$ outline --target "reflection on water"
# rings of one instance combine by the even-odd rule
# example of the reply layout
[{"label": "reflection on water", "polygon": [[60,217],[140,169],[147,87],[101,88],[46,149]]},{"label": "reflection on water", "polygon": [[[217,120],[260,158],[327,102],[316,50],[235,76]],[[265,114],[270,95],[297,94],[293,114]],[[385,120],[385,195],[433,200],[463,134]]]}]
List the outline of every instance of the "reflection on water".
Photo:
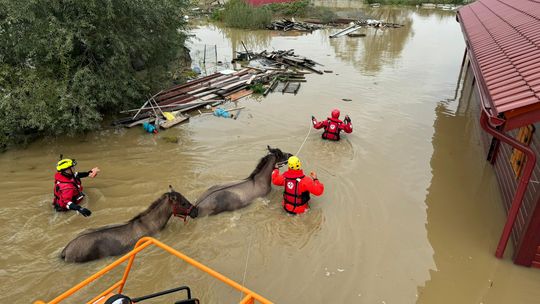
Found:
[{"label": "reflection on water", "polygon": [[[248,98],[240,101],[245,108],[237,120],[193,115],[190,122],[152,136],[141,129],[107,129],[77,138],[39,141],[24,148],[0,154],[0,248],[0,293],[5,303],[28,303],[38,297],[50,299],[110,262],[111,258],[81,265],[65,264],[57,256],[69,240],[86,229],[126,221],[143,210],[170,185],[193,201],[211,185],[245,178],[265,154],[267,144],[295,154],[306,137],[312,115],[324,118],[335,106],[353,119],[355,130],[338,143],[321,141],[320,132],[312,130],[299,154],[306,172],[315,171],[325,186],[325,195],[312,198],[310,213],[291,218],[281,210],[282,189],[274,187],[270,194],[242,210],[183,222],[174,219],[155,237],[278,303],[415,303],[480,303],[530,303],[532,297],[538,298],[538,271],[511,266],[509,260],[497,261],[491,254],[502,223],[496,192],[481,190],[494,187],[494,179],[482,159],[477,142],[463,138],[470,135],[463,126],[469,118],[453,117],[438,102],[453,96],[464,47],[460,30],[454,16],[438,12],[426,13],[407,8],[385,12],[379,18],[395,18],[406,28],[373,32],[365,38],[328,40],[330,29],[300,35],[226,29],[212,25],[199,25],[193,30],[192,55],[198,65],[204,45],[217,46],[218,60],[229,63],[242,40],[249,49],[291,49],[335,72],[308,76],[297,95],[272,94],[258,100]],[[238,302],[239,294],[154,249],[136,263],[136,270],[128,282],[126,292],[134,296],[187,284],[203,303]],[[98,178],[84,181],[92,216],[85,219],[73,213],[55,214],[50,205],[54,165],[60,153],[77,159],[82,170],[98,165],[102,170]],[[178,137],[178,142],[167,140],[163,137]],[[93,290],[106,285],[100,282]]]},{"label": "reflection on water", "polygon": [[349,62],[356,68],[362,72],[367,73],[373,73],[377,72],[385,65],[392,64],[400,55],[409,38],[414,35],[413,26],[412,12],[408,10],[390,9],[386,10],[365,10],[367,14],[378,20],[384,20],[385,22],[396,23],[404,25],[402,28],[391,29],[364,28],[357,32],[366,34],[366,37],[360,38],[356,38],[342,37],[334,39],[330,39],[330,44],[334,49],[336,56],[344,61]]},{"label": "reflection on water", "polygon": [[441,103],[436,109],[437,117],[434,126],[433,146],[434,150],[431,162],[433,177],[426,197],[428,238],[434,250],[434,259],[436,268],[430,271],[430,279],[418,288],[418,303],[470,303],[473,298],[475,303],[537,303],[538,293],[531,293],[531,287],[540,285],[540,275],[538,270],[513,265],[508,252],[504,260],[495,259],[494,252],[504,223],[505,217],[495,175],[489,163],[485,161],[485,154],[477,128],[470,127],[478,117],[466,113],[462,116],[456,116]]},{"label": "reflection on water", "polygon": [[[188,47],[191,49],[192,64],[201,68],[205,74],[213,73],[218,70],[233,68],[231,61],[235,56],[237,51],[245,51],[241,43],[243,41],[248,50],[262,50],[269,47],[272,36],[268,35],[269,31],[261,30],[242,31],[210,24],[203,23],[196,25],[192,32],[195,36],[190,39]],[[206,48],[206,57],[204,54]]]}]

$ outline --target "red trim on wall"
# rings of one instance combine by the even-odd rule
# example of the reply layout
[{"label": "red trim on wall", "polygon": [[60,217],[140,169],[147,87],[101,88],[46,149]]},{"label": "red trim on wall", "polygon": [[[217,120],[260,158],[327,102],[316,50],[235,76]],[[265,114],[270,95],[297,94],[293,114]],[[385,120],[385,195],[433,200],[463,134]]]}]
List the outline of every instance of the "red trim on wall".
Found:
[{"label": "red trim on wall", "polygon": [[498,258],[502,258],[513,228],[514,224],[519,213],[520,208],[523,202],[523,198],[531,177],[534,168],[536,163],[536,156],[530,147],[525,146],[513,138],[492,127],[489,122],[489,117],[487,112],[484,108],[481,114],[480,123],[483,129],[490,134],[500,140],[523,152],[526,156],[526,162],[523,173],[511,204],[503,231],[496,250],[495,255]]}]

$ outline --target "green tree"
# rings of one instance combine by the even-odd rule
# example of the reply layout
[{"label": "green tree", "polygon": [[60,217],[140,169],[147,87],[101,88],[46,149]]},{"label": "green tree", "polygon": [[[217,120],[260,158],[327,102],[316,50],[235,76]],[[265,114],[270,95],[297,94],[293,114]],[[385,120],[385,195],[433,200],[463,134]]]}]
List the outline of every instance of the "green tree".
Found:
[{"label": "green tree", "polygon": [[183,18],[188,0],[24,0],[18,1],[0,0],[0,146],[21,140],[30,135],[47,135],[74,134],[98,128],[104,114],[139,102],[150,92],[161,86],[171,63],[183,49],[185,38],[184,31],[186,24]]}]

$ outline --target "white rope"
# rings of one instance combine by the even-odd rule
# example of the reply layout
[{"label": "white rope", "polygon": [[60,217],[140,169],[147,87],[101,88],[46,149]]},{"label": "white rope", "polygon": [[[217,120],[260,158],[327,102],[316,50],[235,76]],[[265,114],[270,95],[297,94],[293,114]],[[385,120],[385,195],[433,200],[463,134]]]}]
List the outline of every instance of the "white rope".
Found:
[{"label": "white rope", "polygon": [[297,153],[296,152],[295,156],[298,156],[300,152],[303,147],[303,146],[307,140],[310,134],[312,127],[312,122],[310,121],[309,129],[307,134]]},{"label": "white rope", "polygon": [[[242,286],[246,287],[245,286],[245,279],[246,277],[248,264],[250,255],[250,251],[252,242],[253,234],[251,234],[248,246],[248,252],[247,250],[246,260],[242,282]],[[298,156],[300,152],[308,138],[310,134],[312,126],[311,124],[312,122],[310,121],[309,129],[307,134],[297,153],[294,155]],[[240,300],[238,301],[241,301],[243,297],[243,292],[240,292]]]},{"label": "white rope", "polygon": [[[250,250],[253,237],[253,234],[251,234],[250,237],[246,259],[246,260],[243,277],[242,282],[242,286],[246,287],[245,286],[245,280],[247,272],[248,263],[250,255]],[[242,299],[243,297],[243,293],[241,290],[240,292],[240,296],[239,303]]]}]

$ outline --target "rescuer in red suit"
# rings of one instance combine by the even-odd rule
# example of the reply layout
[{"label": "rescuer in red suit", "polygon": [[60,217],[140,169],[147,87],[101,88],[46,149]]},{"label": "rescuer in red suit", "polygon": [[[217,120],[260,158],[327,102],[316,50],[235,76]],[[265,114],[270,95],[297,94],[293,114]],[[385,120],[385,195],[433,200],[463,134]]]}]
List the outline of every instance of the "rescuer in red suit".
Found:
[{"label": "rescuer in red suit", "polygon": [[315,129],[319,129],[324,128],[324,131],[321,138],[334,141],[340,140],[340,132],[344,131],[347,133],[351,133],[353,129],[352,123],[350,117],[346,114],[344,121],[339,120],[340,113],[339,109],[334,109],[331,113],[331,117],[329,117],[325,120],[318,122],[314,116],[312,116],[312,122]]},{"label": "rescuer in red suit", "polygon": [[79,206],[85,195],[83,192],[82,184],[80,179],[86,177],[90,176],[91,178],[95,177],[100,170],[96,167],[87,172],[76,172],[73,170],[76,165],[76,161],[71,159],[61,159],[57,164],[57,171],[55,175],[55,179],[53,193],[54,194],[53,205],[56,211],[63,211],[74,210],[86,217],[91,216],[91,211],[83,207]]},{"label": "rescuer in red suit", "polygon": [[295,156],[291,156],[288,160],[288,170],[281,175],[277,167],[272,173],[272,184],[279,186],[284,186],[284,189],[282,205],[286,212],[292,214],[299,214],[303,213],[309,209],[310,193],[316,196],[320,196],[324,191],[324,185],[319,181],[315,172],[310,173],[310,178],[305,176],[302,169],[300,160]]}]

